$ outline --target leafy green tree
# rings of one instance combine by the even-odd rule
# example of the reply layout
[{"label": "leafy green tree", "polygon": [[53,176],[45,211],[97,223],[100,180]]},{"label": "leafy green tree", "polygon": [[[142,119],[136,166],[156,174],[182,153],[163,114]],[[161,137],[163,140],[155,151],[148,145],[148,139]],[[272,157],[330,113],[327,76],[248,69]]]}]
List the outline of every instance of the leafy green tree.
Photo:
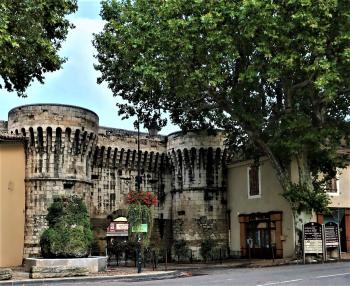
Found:
[{"label": "leafy green tree", "polygon": [[0,89],[4,89],[8,91],[17,91],[18,95],[24,96],[26,89],[34,79],[42,83],[44,79],[44,73],[59,70],[66,59],[60,58],[57,53],[66,37],[69,29],[73,27],[65,17],[67,15],[76,11],[77,7],[77,0],[2,0],[0,3],[0,79]]},{"label": "leafy green tree", "polygon": [[[160,115],[165,111],[169,112],[171,121],[184,129],[217,127],[226,130],[232,150],[244,158],[257,158],[262,155],[267,156],[275,170],[285,196],[295,213],[302,211],[325,211],[329,202],[325,189],[325,182],[336,175],[336,168],[346,166],[346,154],[339,150],[347,145],[349,137],[350,47],[350,3],[346,0],[235,0],[231,1],[177,0],[157,1],[151,0],[119,1],[107,0],[102,2],[101,14],[106,23],[103,31],[95,36],[94,45],[97,49],[98,64],[94,67],[102,73],[97,82],[107,82],[115,96],[120,96],[129,103],[119,104],[120,114],[130,117],[141,110],[146,126],[152,120],[157,120],[159,125],[166,124]],[[296,162],[300,181],[292,181],[290,170],[291,162]],[[325,174],[321,179],[319,173]]]},{"label": "leafy green tree", "polygon": [[52,258],[67,258],[84,257],[88,256],[93,239],[88,212],[86,206],[82,200],[82,199],[76,196],[72,196],[68,197],[59,197],[55,198],[52,204],[48,209],[48,214],[46,218],[49,226],[43,233],[41,236],[40,244],[43,257]]}]

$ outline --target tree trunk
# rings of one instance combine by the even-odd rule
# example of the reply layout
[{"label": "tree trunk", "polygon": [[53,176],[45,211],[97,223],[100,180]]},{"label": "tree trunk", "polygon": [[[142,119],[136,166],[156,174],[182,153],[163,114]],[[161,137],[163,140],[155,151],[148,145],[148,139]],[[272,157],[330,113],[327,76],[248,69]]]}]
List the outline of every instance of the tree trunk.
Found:
[{"label": "tree trunk", "polygon": [[283,191],[287,191],[291,183],[291,178],[289,173],[287,169],[286,171],[278,161],[276,157],[273,153],[268,145],[262,140],[258,138],[251,133],[250,135],[248,131],[249,136],[254,139],[253,140],[263,151],[269,159],[272,165],[272,166],[276,172],[277,178],[280,183],[283,190]]},{"label": "tree trunk", "polygon": [[[252,134],[248,134],[253,138],[255,142],[264,152],[269,159],[272,165],[276,172],[278,181],[280,182],[283,192],[287,192],[293,183],[298,185],[302,188],[306,188],[308,190],[313,190],[312,180],[308,158],[307,151],[304,151],[293,158],[297,162],[298,174],[298,181],[294,182],[292,180],[291,173],[287,170],[283,168],[267,144],[262,140],[253,136]],[[298,212],[297,204],[289,200],[293,216],[294,221],[295,241],[295,254],[296,258],[300,258],[300,251],[302,248],[302,226],[305,222],[310,221],[311,217],[311,211],[313,210],[302,212]]]}]

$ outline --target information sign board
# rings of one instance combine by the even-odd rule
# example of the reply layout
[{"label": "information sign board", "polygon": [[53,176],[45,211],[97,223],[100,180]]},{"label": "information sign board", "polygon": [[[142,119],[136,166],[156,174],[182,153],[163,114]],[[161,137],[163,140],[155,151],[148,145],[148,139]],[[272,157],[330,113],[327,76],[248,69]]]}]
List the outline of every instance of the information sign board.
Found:
[{"label": "information sign board", "polygon": [[335,247],[333,248],[339,247],[339,239],[338,224],[333,222],[329,222],[325,224],[325,244],[327,248],[330,248]]},{"label": "information sign board", "polygon": [[304,224],[304,254],[317,254],[324,253],[323,244],[322,225],[318,223],[312,222]]},{"label": "information sign board", "polygon": [[127,222],[115,221],[111,221],[107,229],[106,235],[109,236],[128,236],[128,228],[129,226]]}]

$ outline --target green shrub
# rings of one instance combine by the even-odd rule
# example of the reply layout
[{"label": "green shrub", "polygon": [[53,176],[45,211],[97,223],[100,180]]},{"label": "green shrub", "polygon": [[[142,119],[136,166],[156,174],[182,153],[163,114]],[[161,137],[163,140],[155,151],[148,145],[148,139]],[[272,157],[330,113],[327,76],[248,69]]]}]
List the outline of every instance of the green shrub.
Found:
[{"label": "green shrub", "polygon": [[88,256],[93,238],[88,212],[86,207],[82,200],[76,196],[69,197],[63,197],[55,198],[53,203],[48,209],[48,214],[46,218],[50,227],[43,232],[40,242],[42,255],[46,258],[63,258],[84,257]]},{"label": "green shrub", "polygon": [[183,259],[187,259],[189,255],[189,248],[188,248],[185,240],[177,240],[179,241],[175,241],[173,245],[174,251],[175,256],[179,259],[177,260]]},{"label": "green shrub", "polygon": [[214,240],[210,239],[206,239],[201,242],[200,253],[204,260],[205,262],[206,260],[207,262],[208,258],[212,257],[213,253],[214,250],[216,246],[216,242]]}]

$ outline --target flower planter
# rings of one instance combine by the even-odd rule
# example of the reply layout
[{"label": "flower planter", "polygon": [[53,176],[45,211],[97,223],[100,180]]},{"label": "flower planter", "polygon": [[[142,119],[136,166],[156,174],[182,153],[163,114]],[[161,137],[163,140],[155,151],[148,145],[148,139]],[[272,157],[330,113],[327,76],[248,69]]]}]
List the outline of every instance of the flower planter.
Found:
[{"label": "flower planter", "polygon": [[107,263],[107,257],[103,256],[95,256],[97,257],[77,258],[59,258],[55,259],[37,258],[25,258],[25,271],[29,273],[33,266],[42,267],[84,267],[88,269],[90,273],[95,273],[103,271],[106,271]]}]

